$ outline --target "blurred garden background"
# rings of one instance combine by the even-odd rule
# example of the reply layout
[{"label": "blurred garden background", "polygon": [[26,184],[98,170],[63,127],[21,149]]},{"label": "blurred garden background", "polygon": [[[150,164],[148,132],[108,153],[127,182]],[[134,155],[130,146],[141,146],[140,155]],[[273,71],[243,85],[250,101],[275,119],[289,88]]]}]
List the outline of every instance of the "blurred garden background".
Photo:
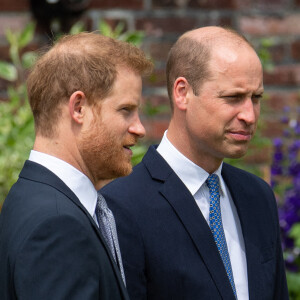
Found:
[{"label": "blurred garden background", "polygon": [[247,37],[256,49],[264,65],[264,76],[265,94],[262,103],[262,111],[258,132],[252,143],[250,150],[245,158],[229,162],[262,177],[272,186],[277,198],[284,253],[287,269],[288,282],[291,299],[300,300],[300,106],[300,0],[113,0],[1,0],[0,5],[0,208],[10,187],[16,180],[33,144],[34,136],[33,121],[28,104],[26,90],[26,75],[35,58],[35,51],[44,48],[64,33],[74,33],[82,31],[95,31],[134,43],[141,47],[154,62],[155,66],[154,74],[144,80],[143,92],[142,121],[147,131],[147,135],[135,149],[133,163],[136,164],[142,157],[149,144],[159,142],[169,122],[170,114],[164,71],[168,51],[179,35],[188,30],[202,26],[215,25],[230,26]]}]

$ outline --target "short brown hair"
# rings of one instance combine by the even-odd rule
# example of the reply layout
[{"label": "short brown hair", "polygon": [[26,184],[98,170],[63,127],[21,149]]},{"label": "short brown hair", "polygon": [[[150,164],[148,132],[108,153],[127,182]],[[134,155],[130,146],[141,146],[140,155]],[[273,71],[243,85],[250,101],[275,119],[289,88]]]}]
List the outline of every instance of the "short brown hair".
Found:
[{"label": "short brown hair", "polygon": [[195,95],[197,95],[197,87],[209,76],[208,64],[210,57],[210,53],[208,47],[204,44],[192,39],[188,37],[183,37],[178,40],[171,49],[168,56],[167,64],[166,68],[167,86],[171,107],[173,110],[173,99],[172,95],[173,87],[175,80],[179,77],[185,77],[191,86]]},{"label": "short brown hair", "polygon": [[211,58],[212,47],[216,46],[216,43],[229,38],[239,43],[246,43],[252,48],[252,46],[246,38],[237,32],[230,28],[217,27],[222,31],[224,36],[221,35],[216,37],[212,36],[201,38],[201,40],[197,40],[188,36],[192,31],[188,32],[179,38],[170,50],[167,61],[166,72],[168,94],[169,96],[171,108],[173,111],[173,99],[172,95],[174,82],[179,77],[184,77],[188,81],[192,88],[194,94],[197,96],[202,83],[209,79],[210,75],[209,63]]},{"label": "short brown hair", "polygon": [[60,115],[60,105],[67,102],[69,98],[75,91],[79,90],[83,92],[87,98],[90,104],[95,104],[97,99],[102,99],[108,96],[112,88],[117,75],[117,68],[124,66],[137,73],[143,75],[151,71],[153,65],[141,50],[131,44],[113,39],[94,32],[95,33],[81,33],[73,35],[67,35],[58,40],[51,49],[41,56],[31,71],[27,80],[27,86],[29,99],[35,122],[36,131],[45,136],[49,137],[53,136],[56,123]]}]

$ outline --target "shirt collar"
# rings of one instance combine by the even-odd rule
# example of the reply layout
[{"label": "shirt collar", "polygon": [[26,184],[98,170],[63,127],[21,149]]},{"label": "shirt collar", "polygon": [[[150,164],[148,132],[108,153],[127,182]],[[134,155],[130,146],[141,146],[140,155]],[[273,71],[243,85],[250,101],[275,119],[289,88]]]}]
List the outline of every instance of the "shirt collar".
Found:
[{"label": "shirt collar", "polygon": [[[172,143],[168,140],[167,135],[167,131],[165,131],[163,138],[157,149],[160,154],[167,162],[173,170],[181,180],[186,186],[193,196],[194,196],[201,187],[205,182],[209,175],[205,170],[194,163],[185,156],[174,147]],[[220,191],[222,195],[225,190],[225,184],[222,178],[221,174],[222,166],[223,162],[218,169],[213,173],[217,174],[220,180]]]},{"label": "shirt collar", "polygon": [[95,210],[97,199],[97,191],[88,177],[77,169],[68,163],[56,157],[40,152],[31,149],[29,160],[38,163],[42,165],[51,171],[57,176],[70,188],[90,214],[93,217]]}]

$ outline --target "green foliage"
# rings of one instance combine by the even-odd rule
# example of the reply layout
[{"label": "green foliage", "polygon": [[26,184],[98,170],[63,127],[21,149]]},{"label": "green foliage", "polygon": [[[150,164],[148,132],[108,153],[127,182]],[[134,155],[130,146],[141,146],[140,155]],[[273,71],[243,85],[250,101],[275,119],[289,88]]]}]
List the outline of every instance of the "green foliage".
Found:
[{"label": "green foliage", "polygon": [[288,288],[289,292],[290,300],[300,300],[300,278],[299,274],[290,272],[287,272],[287,276]]},{"label": "green foliage", "polygon": [[[300,223],[298,222],[299,223],[294,223],[289,233],[289,237],[293,239],[294,243],[293,252],[292,252],[295,258],[294,264],[298,266],[300,266]],[[300,273],[298,269],[298,272],[294,272],[288,275],[287,279],[288,281],[289,291],[290,295],[290,299],[295,299],[300,300]]]},{"label": "green foliage", "polygon": [[300,223],[296,223],[292,228],[290,232],[290,237],[294,239],[295,245],[295,246],[299,248],[300,251]]},{"label": "green foliage", "polygon": [[166,113],[170,112],[170,106],[168,105],[162,104],[164,105],[153,105],[151,101],[147,100],[143,106],[143,113],[146,115],[150,117],[156,116],[158,114]]},{"label": "green foliage", "polygon": [[141,161],[147,150],[147,149],[146,145],[142,144],[137,144],[132,148],[133,154],[132,159],[132,163],[134,166],[141,162]]},{"label": "green foliage", "polygon": [[31,51],[24,52],[24,48],[32,41],[34,35],[35,23],[29,23],[22,31],[18,32],[6,31],[6,38],[9,43],[10,62],[0,61],[0,78],[10,81],[10,85],[7,90],[9,100],[0,102],[0,192],[1,196],[0,203],[0,208],[11,186],[16,180],[25,160],[28,156],[29,152],[32,147],[34,139],[34,127],[32,114],[28,103],[25,79],[25,72],[34,62],[37,56]]},{"label": "green foliage", "polygon": [[[121,22],[117,23],[117,24],[114,28],[107,23],[107,22],[103,20],[98,23],[98,30],[100,34],[116,39],[127,42],[133,44],[138,47],[141,46],[145,36],[143,31],[131,31],[125,30],[125,23],[121,21]],[[85,25],[83,22],[79,21],[79,22],[75,23],[70,30],[69,34],[76,34],[82,32],[86,30]]]},{"label": "green foliage", "polygon": [[9,53],[11,62],[7,62],[1,61],[0,77],[15,83],[15,85],[22,84],[24,83],[24,71],[28,68],[34,63],[36,56],[33,52],[28,51],[23,54],[21,52],[32,40],[34,35],[35,25],[32,21],[20,32],[12,32],[9,28],[5,33],[6,38],[10,45],[9,49]]},{"label": "green foliage", "polygon": [[22,98],[26,93],[26,89],[25,85],[22,85],[17,88],[9,88],[8,92],[9,92],[10,101],[1,103],[0,106],[0,195],[1,193],[0,207],[10,188],[17,179],[24,162],[27,158],[32,147],[34,139],[33,120],[30,108],[27,101],[23,104],[20,103]]},{"label": "green foliage", "polygon": [[85,30],[85,26],[83,22],[79,21],[80,22],[75,23],[71,28],[69,33],[72,34],[77,34],[84,31]]},{"label": "green foliage", "polygon": [[124,22],[119,22],[114,29],[106,22],[104,21],[100,21],[98,25],[99,32],[104,35],[107,36],[120,40],[131,43],[138,47],[141,45],[144,38],[144,32],[140,31],[125,31],[125,26]]},{"label": "green foliage", "polygon": [[17,78],[17,70],[14,65],[13,65],[10,63],[4,61],[0,61],[0,77],[6,80],[11,81],[15,81]]},{"label": "green foliage", "polygon": [[263,66],[264,70],[270,71],[273,70],[273,64],[271,55],[270,50],[271,47],[274,46],[274,40],[271,38],[264,38],[260,40],[260,45],[257,52],[259,56]]}]

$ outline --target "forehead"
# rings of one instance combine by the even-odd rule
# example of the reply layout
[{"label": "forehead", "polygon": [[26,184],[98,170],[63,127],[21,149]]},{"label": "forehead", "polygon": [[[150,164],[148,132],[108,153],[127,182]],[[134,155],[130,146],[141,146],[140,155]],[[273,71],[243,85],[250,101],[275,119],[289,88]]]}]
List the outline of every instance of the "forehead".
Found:
[{"label": "forehead", "polygon": [[262,66],[260,61],[256,53],[250,46],[246,45],[240,45],[239,47],[225,46],[215,47],[212,50],[212,55],[209,63],[209,67],[212,79],[228,79],[234,77],[238,78],[239,77],[243,78],[256,79],[262,82]]},{"label": "forehead", "polygon": [[238,43],[224,44],[218,43],[211,48],[211,55],[210,64],[212,68],[218,68],[220,72],[228,69],[226,68],[232,67],[230,68],[240,65],[241,63],[246,64],[249,66],[254,62],[256,67],[261,67],[261,63],[255,51],[251,47],[244,43]]},{"label": "forehead", "polygon": [[118,67],[117,68],[117,74],[114,83],[115,86],[123,84],[129,84],[129,85],[133,82],[140,82],[141,80],[141,75],[137,72],[128,67],[124,66],[120,66]]},{"label": "forehead", "polygon": [[127,103],[133,105],[138,105],[140,101],[142,89],[142,80],[141,75],[134,71],[128,68],[124,67],[118,67],[117,70],[117,75],[114,82],[111,90],[108,96],[101,101],[103,103],[108,103],[111,105],[116,106]]}]

